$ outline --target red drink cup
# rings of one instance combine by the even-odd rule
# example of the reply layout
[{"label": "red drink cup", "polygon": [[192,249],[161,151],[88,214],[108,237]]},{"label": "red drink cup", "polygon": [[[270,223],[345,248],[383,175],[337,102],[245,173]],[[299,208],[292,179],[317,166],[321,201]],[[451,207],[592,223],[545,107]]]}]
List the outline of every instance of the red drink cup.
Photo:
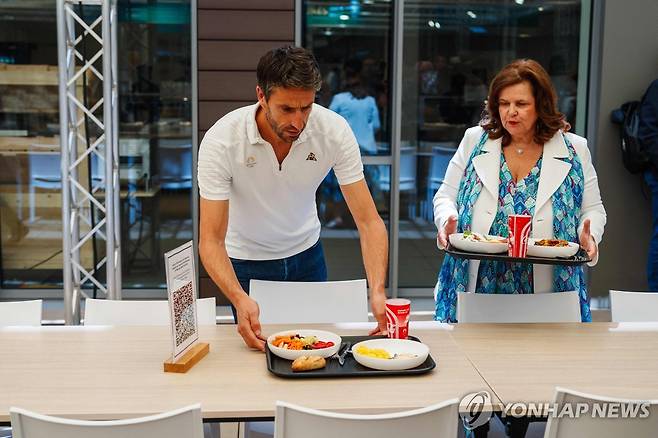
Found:
[{"label": "red drink cup", "polygon": [[389,338],[403,339],[407,339],[408,333],[408,322],[410,314],[410,300],[398,298],[396,299],[387,299],[385,303],[386,309],[387,326]]},{"label": "red drink cup", "polygon": [[511,257],[526,257],[528,242],[531,226],[532,217],[528,215],[509,215],[508,220],[509,229],[508,250],[508,255]]}]

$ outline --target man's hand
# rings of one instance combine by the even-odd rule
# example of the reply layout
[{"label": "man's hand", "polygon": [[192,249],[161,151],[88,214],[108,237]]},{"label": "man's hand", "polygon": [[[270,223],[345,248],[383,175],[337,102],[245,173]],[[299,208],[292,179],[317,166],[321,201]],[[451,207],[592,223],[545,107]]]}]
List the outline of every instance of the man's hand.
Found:
[{"label": "man's hand", "polygon": [[236,308],[238,327],[238,331],[248,346],[264,351],[265,345],[260,333],[259,312],[258,304],[243,291],[238,280],[226,250],[225,239],[228,225],[229,201],[212,201],[200,197],[200,218],[199,253],[201,260],[214,282],[221,289]]},{"label": "man's hand", "polygon": [[385,304],[386,296],[384,290],[377,292],[373,292],[370,299],[371,307],[373,314],[378,324],[379,325],[368,334],[370,335],[376,335],[378,334],[387,335],[387,323],[385,311]]},{"label": "man's hand", "polygon": [[384,288],[388,263],[388,234],[383,221],[379,215],[365,180],[365,178],[351,184],[340,186],[345,199],[357,226],[360,238],[360,242],[367,279],[370,286],[370,299],[372,312],[378,323],[378,327],[370,333],[386,333],[385,301],[386,297]]},{"label": "man's hand", "polygon": [[448,218],[445,224],[441,229],[438,234],[437,238],[441,247],[445,249],[448,245],[448,236],[456,232],[457,226],[457,218],[454,214]]},{"label": "man's hand", "polygon": [[594,260],[598,252],[598,248],[593,237],[590,232],[590,219],[586,219],[583,224],[583,228],[579,237],[579,241],[580,245],[587,253],[590,259]]},{"label": "man's hand", "polygon": [[238,325],[238,332],[249,347],[265,351],[265,340],[261,335],[261,328],[258,317],[259,317],[259,308],[257,302],[248,296],[245,295],[236,305]]}]

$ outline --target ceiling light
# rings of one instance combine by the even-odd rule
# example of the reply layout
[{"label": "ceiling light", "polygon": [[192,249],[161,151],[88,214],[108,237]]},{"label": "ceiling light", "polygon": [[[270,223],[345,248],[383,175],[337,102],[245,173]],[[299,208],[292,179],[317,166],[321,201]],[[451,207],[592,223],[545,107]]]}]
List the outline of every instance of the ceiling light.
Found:
[{"label": "ceiling light", "polygon": [[466,13],[469,17],[473,19],[477,18],[477,16],[474,12],[469,10],[469,11],[466,12]]},{"label": "ceiling light", "polygon": [[339,16],[340,20],[344,20],[342,21],[348,20],[350,19],[349,15],[343,14]]},{"label": "ceiling light", "polygon": [[519,5],[523,5],[524,4],[524,0],[515,0],[515,3]]},{"label": "ceiling light", "polygon": [[539,8],[538,6],[538,11],[541,12],[545,11],[544,10],[544,7],[540,6]]},{"label": "ceiling light", "polygon": [[428,24],[430,27],[434,27],[434,21],[430,20],[429,22],[428,20]]}]

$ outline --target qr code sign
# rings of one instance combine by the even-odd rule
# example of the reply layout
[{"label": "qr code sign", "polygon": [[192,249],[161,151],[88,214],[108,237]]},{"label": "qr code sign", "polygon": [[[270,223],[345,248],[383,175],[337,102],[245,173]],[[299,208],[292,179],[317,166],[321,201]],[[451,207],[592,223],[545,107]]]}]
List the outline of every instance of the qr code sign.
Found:
[{"label": "qr code sign", "polygon": [[194,300],[192,282],[189,283],[180,288],[173,293],[174,319],[175,323],[176,343],[177,348],[180,345],[191,336],[193,336],[196,332],[194,317]]}]

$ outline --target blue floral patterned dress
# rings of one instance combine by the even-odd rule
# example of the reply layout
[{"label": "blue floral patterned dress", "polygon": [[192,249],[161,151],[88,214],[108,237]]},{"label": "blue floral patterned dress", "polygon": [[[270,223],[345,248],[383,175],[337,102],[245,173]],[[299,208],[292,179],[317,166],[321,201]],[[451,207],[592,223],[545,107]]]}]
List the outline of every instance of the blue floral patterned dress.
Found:
[{"label": "blue floral patterned dress", "polygon": [[[515,182],[504,156],[501,151],[501,163],[498,208],[497,214],[488,234],[508,237],[508,216],[512,214],[521,214],[533,216],[541,169],[542,157],[537,161],[535,165],[525,177],[519,181]],[[502,293],[506,294],[519,293],[528,294],[533,292],[533,265],[529,264],[488,261],[480,262],[476,292],[481,293],[492,290],[496,293]],[[493,287],[489,282],[495,282]]]}]

